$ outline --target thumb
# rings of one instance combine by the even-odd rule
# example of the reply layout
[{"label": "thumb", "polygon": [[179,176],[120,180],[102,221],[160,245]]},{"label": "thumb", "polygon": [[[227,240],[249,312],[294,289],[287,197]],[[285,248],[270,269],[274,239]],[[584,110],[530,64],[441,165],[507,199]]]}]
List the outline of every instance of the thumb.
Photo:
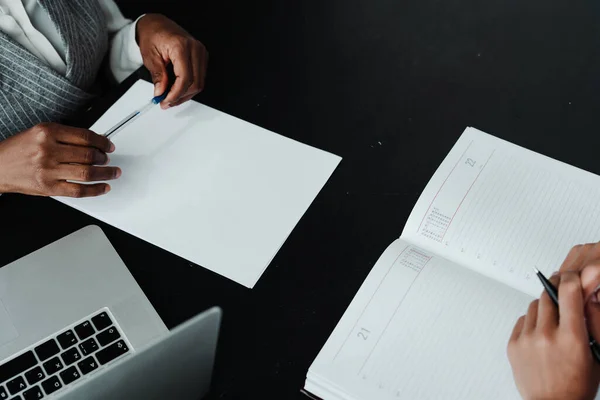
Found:
[{"label": "thumb", "polygon": [[581,280],[585,302],[585,310],[588,329],[590,334],[595,338],[600,338],[600,291],[598,289],[600,285],[600,264],[593,264],[585,267],[581,272]]},{"label": "thumb", "polygon": [[167,89],[169,83],[168,80],[168,76],[165,64],[161,58],[161,57],[157,55],[153,55],[144,60],[144,64],[149,71],[151,75],[152,81],[154,85],[154,96],[159,96],[163,94]]},{"label": "thumb", "polygon": [[[592,297],[597,297],[596,291],[600,286],[600,263],[593,263],[584,267],[580,272],[581,282],[583,292],[583,296],[586,302],[593,300]],[[598,297],[598,303],[600,303],[600,297]]]}]

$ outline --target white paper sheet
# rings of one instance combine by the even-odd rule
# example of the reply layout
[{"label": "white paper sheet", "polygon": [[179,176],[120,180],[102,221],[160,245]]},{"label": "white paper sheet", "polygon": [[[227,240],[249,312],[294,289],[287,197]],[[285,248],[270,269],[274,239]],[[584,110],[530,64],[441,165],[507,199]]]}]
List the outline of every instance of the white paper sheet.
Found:
[{"label": "white paper sheet", "polygon": [[[110,182],[112,189],[107,195],[96,198],[74,199],[61,197],[57,200],[250,288],[254,286],[270,262],[338,165],[341,158],[276,134],[196,102],[190,102],[166,111],[157,106],[111,137],[116,147],[115,153],[111,154],[111,165],[119,166],[124,171],[120,179]],[[153,94],[152,84],[139,81],[90,128],[95,132],[104,133],[124,117],[147,103]]]}]

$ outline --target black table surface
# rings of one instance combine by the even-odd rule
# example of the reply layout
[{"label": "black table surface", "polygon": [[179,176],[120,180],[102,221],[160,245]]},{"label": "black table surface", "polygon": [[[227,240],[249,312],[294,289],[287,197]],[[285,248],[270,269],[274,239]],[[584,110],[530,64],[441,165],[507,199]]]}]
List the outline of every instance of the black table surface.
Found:
[{"label": "black table surface", "polygon": [[[472,126],[528,148],[596,173],[600,173],[597,109],[600,104],[600,3],[592,0],[404,0],[294,0],[128,1],[119,2],[124,14],[133,18],[144,12],[160,12],[170,16],[205,43],[211,55],[206,90],[196,100],[270,130],[342,156],[344,160],[290,236],[254,289],[250,290],[50,199],[10,195],[1,196],[0,266],[89,224],[100,225],[166,324],[171,328],[214,304],[223,307],[224,315],[211,399],[260,398],[298,399],[309,367],[380,254],[399,234],[421,191],[465,127]],[[97,116],[132,83],[133,78],[97,103],[86,118]]]}]

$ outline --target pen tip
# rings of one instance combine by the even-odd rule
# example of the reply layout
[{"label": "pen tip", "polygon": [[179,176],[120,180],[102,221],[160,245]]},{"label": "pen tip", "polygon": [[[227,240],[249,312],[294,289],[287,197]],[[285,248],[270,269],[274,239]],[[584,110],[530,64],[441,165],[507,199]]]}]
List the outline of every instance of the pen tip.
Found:
[{"label": "pen tip", "polygon": [[539,270],[534,266],[533,268],[536,274],[539,274]]}]

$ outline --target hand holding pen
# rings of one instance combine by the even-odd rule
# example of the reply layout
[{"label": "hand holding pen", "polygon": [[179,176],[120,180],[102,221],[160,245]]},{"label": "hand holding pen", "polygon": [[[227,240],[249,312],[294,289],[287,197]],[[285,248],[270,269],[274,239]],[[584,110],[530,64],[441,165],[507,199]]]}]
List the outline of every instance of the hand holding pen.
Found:
[{"label": "hand holding pen", "polygon": [[[600,245],[587,245],[573,249],[563,264],[560,274],[553,277],[543,285],[548,287],[539,299],[532,302],[526,314],[518,320],[512,332],[508,346],[508,355],[518,389],[524,399],[594,399],[600,382],[600,363],[596,358],[600,354],[593,338],[600,338],[600,303],[597,290],[600,283]],[[556,293],[558,308],[552,298]]]},{"label": "hand holding pen", "polygon": [[[547,294],[557,308],[559,306],[558,289],[536,268],[533,269],[540,280]],[[591,352],[594,358],[598,362],[600,362],[600,347],[594,338],[589,334],[589,343]]]}]

